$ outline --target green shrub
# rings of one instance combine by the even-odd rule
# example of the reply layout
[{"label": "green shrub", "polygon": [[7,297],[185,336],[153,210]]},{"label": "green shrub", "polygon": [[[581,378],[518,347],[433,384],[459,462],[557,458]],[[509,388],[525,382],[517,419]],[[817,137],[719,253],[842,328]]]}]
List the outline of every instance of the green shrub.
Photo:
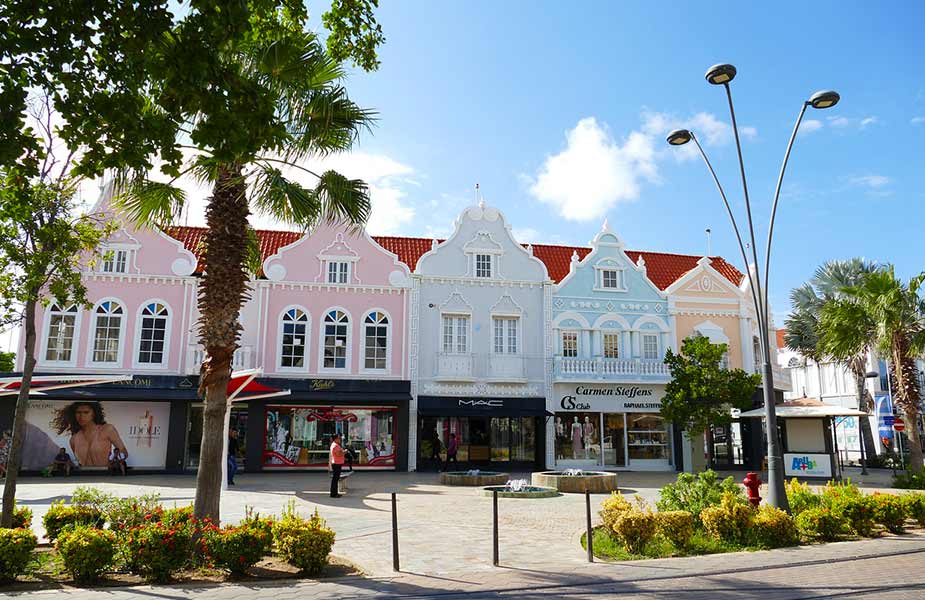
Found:
[{"label": "green shrub", "polygon": [[727,543],[743,545],[747,543],[749,531],[756,513],[749,505],[741,503],[735,495],[730,493],[724,493],[719,505],[705,508],[701,514],[701,519],[705,530],[711,535]]},{"label": "green shrub", "polygon": [[623,512],[614,525],[614,533],[627,551],[633,554],[642,554],[646,546],[656,534],[657,528],[656,514],[650,511],[644,511],[636,508]]},{"label": "green shrub", "polygon": [[212,527],[203,533],[203,540],[208,554],[215,566],[225,569],[235,575],[243,575],[247,570],[258,562],[271,550],[273,542],[273,522],[267,519],[247,519],[238,526],[227,526],[221,529]]},{"label": "green shrub", "polygon": [[37,546],[38,541],[35,535],[31,530],[23,528],[1,528],[0,533],[0,581],[5,582],[13,581],[18,575],[22,574],[29,563],[33,552]]},{"label": "green shrub", "polygon": [[908,494],[903,496],[902,496],[905,506],[905,512],[906,516],[917,521],[920,527],[925,527],[925,494]]},{"label": "green shrub", "polygon": [[869,537],[873,535],[876,516],[876,504],[871,496],[858,495],[856,496],[845,496],[832,501],[830,508],[843,518],[849,528],[858,536]]},{"label": "green shrub", "polygon": [[150,518],[146,524],[128,529],[124,535],[123,546],[125,561],[133,571],[141,575],[150,582],[164,582],[169,580],[173,574],[186,566],[191,557],[193,528],[188,526],[171,525]]},{"label": "green shrub", "polygon": [[668,511],[656,513],[657,532],[670,541],[675,548],[679,550],[683,550],[687,548],[694,531],[694,525],[695,521],[693,515],[687,511]]},{"label": "green shrub", "polygon": [[761,505],[755,513],[750,533],[750,540],[753,545],[764,548],[775,548],[799,545],[799,533],[792,517],[785,512],[769,505]]},{"label": "green shrub", "polygon": [[28,529],[31,527],[33,515],[32,511],[27,507],[14,507],[12,522],[12,529],[21,528]]},{"label": "green shrub", "polygon": [[820,507],[822,504],[822,500],[821,496],[814,493],[808,484],[799,482],[795,477],[790,481],[785,483],[786,493],[791,512],[795,516],[806,510]]},{"label": "green shrub", "polygon": [[621,494],[617,492],[612,492],[611,496],[603,501],[601,510],[599,513],[602,519],[604,526],[612,533],[614,526],[618,518],[625,512],[632,509],[632,504]]},{"label": "green shrub", "polygon": [[169,526],[190,526],[194,521],[194,507],[191,505],[180,507],[176,507],[160,511],[160,520]]},{"label": "green shrub", "polygon": [[824,507],[809,508],[798,514],[795,518],[796,527],[801,534],[808,539],[813,540],[832,541],[837,539],[845,530],[847,526],[844,518],[831,509]]},{"label": "green shrub", "polygon": [[91,583],[97,581],[102,573],[106,572],[112,565],[115,559],[117,550],[117,539],[114,532],[82,525],[78,525],[66,528],[60,532],[55,545],[56,550],[64,565],[65,570],[79,583]]},{"label": "green shrub", "polygon": [[906,507],[903,499],[899,496],[891,494],[875,494],[871,497],[874,502],[875,512],[875,521],[883,526],[890,532],[897,534],[903,533],[906,514]]},{"label": "green shrub", "polygon": [[114,495],[95,488],[89,487],[78,486],[72,494],[70,501],[71,505],[75,505],[88,506],[96,509],[105,514],[113,503],[119,499]]},{"label": "green shrub", "polygon": [[925,490],[925,470],[913,471],[910,469],[909,471],[901,472],[893,477],[893,488]]},{"label": "green shrub", "polygon": [[106,508],[105,515],[111,529],[117,530],[130,528],[145,523],[145,515],[154,513],[160,508],[159,501],[161,497],[157,494],[147,494],[141,496],[118,498]]},{"label": "green shrub", "polygon": [[821,504],[830,508],[834,508],[838,504],[854,498],[862,497],[864,495],[857,486],[851,483],[850,479],[847,479],[843,482],[829,481],[822,490],[820,500]]},{"label": "green shrub", "polygon": [[661,489],[659,499],[656,504],[657,508],[662,512],[681,510],[690,512],[699,523],[701,519],[701,514],[705,508],[721,504],[724,494],[731,494],[735,497],[737,502],[745,503],[744,489],[730,476],[721,481],[713,470],[707,470],[697,475],[686,473],[679,474],[675,483],[667,485]]},{"label": "green shrub", "polygon": [[69,525],[85,525],[98,528],[102,528],[104,521],[103,515],[99,509],[90,506],[82,505],[67,506],[61,500],[52,504],[48,511],[43,517],[43,522],[46,532],[46,538],[53,541],[57,538],[62,529]]},{"label": "green shrub", "polygon": [[273,536],[278,554],[285,560],[307,574],[312,575],[317,575],[321,573],[328,562],[328,558],[335,540],[335,532],[327,528],[324,520],[318,515],[317,508],[311,519],[307,520],[296,514],[291,503],[289,507],[284,513],[282,519],[273,524]]}]

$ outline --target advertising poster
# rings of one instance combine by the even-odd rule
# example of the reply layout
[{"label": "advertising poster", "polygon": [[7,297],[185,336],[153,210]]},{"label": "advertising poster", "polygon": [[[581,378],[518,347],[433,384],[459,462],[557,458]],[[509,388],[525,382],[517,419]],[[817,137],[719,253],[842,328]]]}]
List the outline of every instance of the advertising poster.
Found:
[{"label": "advertising poster", "polygon": [[875,403],[878,425],[878,431],[881,442],[885,448],[891,449],[893,441],[893,431],[892,427],[895,419],[893,412],[893,408],[890,396],[886,394],[875,394]]},{"label": "advertising poster", "polygon": [[32,399],[26,416],[27,426],[23,450],[23,469],[39,470],[52,464],[59,448],[64,448],[73,461],[83,469],[108,469],[110,456],[115,448],[125,453],[127,466],[139,468],[164,468],[166,463],[168,425],[170,406],[169,402],[82,401],[50,400]]}]

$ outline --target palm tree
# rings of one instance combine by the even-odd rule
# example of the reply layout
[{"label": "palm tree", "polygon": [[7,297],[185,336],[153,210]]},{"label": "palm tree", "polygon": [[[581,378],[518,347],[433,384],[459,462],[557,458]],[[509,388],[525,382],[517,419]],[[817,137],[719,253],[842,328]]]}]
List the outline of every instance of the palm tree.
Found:
[{"label": "palm tree", "polygon": [[889,357],[889,368],[892,379],[894,399],[910,421],[908,432],[911,470],[923,470],[922,446],[918,429],[918,421],[922,406],[915,358],[925,352],[925,300],[921,293],[925,277],[924,272],[905,283],[898,279],[891,265],[864,275],[859,283],[841,289],[843,296],[823,306],[819,319],[820,344],[825,351],[834,355],[844,354],[856,346],[859,334],[867,336],[873,346],[884,356]]},{"label": "palm tree", "polygon": [[[841,289],[861,283],[863,276],[880,268],[874,263],[858,258],[842,261],[828,261],[819,267],[810,281],[794,289],[790,294],[793,310],[785,321],[785,342],[789,348],[818,363],[833,361],[845,364],[855,378],[859,410],[867,412],[872,408],[872,399],[866,389],[865,381],[871,340],[863,328],[856,332],[851,344],[847,344],[841,355],[828,354],[820,344],[819,320],[823,306],[836,299],[844,296]],[[861,440],[867,456],[876,452],[868,417],[862,417],[860,421]]]},{"label": "palm tree", "polygon": [[[171,223],[184,207],[184,193],[173,183],[186,173],[212,185],[212,195],[207,199],[204,274],[199,285],[198,306],[202,317],[197,327],[206,356],[200,370],[199,394],[204,397],[203,433],[194,509],[196,517],[219,520],[226,399],[233,355],[239,344],[239,311],[248,297],[249,272],[247,266],[253,249],[247,223],[251,208],[306,229],[321,219],[359,225],[365,222],[370,209],[367,185],[359,180],[351,180],[332,170],[318,174],[296,163],[350,149],[361,131],[370,127],[374,114],[352,103],[341,83],[345,74],[341,64],[328,56],[317,37],[303,28],[301,23],[287,23],[284,16],[275,15],[276,23],[264,16],[244,43],[219,50],[221,75],[199,95],[196,87],[186,96],[167,88],[152,98],[152,109],[181,117],[178,129],[193,156],[171,182],[163,183],[150,180],[147,173],[120,173],[118,203],[135,222],[160,226]],[[286,177],[282,169],[298,169],[315,180],[315,187],[305,187]]]}]

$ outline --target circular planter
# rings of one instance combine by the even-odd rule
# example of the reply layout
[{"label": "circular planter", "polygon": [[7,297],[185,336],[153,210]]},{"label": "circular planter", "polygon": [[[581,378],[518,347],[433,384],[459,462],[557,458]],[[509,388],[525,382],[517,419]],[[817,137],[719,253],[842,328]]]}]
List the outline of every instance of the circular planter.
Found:
[{"label": "circular planter", "polygon": [[561,471],[553,471],[551,472],[534,472],[531,477],[533,486],[540,486],[551,487],[565,493],[583,493],[587,491],[594,493],[608,493],[617,490],[617,473],[601,472],[583,472],[579,475],[568,475]]},{"label": "circular planter", "polygon": [[496,485],[482,488],[484,496],[492,496],[496,490],[499,497],[506,498],[548,498],[558,496],[559,493],[557,489],[550,487],[537,486],[533,485],[527,486],[517,491],[513,491],[505,485]]},{"label": "circular planter", "polygon": [[459,486],[474,486],[478,487],[489,486],[503,486],[510,479],[510,475],[506,473],[490,471],[481,471],[476,475],[470,474],[466,471],[456,471],[452,472],[444,472],[440,474],[440,483],[444,485]]}]

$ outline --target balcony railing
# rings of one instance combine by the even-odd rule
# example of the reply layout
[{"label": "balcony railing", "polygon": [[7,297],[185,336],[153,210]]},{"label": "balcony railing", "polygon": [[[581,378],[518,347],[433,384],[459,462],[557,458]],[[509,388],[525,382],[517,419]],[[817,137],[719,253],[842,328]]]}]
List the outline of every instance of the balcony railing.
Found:
[{"label": "balcony railing", "polygon": [[485,357],[488,362],[487,366],[488,378],[498,381],[517,381],[525,378],[524,356],[515,354],[492,354]]},{"label": "balcony railing", "polygon": [[610,359],[601,357],[589,358],[570,358],[558,356],[555,359],[555,374],[557,378],[567,379],[590,378],[608,380],[613,380],[631,377],[638,377],[652,379],[667,380],[670,374],[667,366],[660,360],[634,359]]},{"label": "balcony railing", "polygon": [[439,379],[447,380],[464,381],[474,379],[473,358],[473,353],[438,353],[437,356],[435,377]]},{"label": "balcony railing", "polygon": [[[232,360],[232,366],[233,370],[240,370],[253,368],[254,363],[253,354],[253,348],[250,346],[242,346],[235,351]],[[188,349],[187,374],[198,374],[204,357],[204,350],[202,346],[196,345],[190,345]]]},{"label": "balcony railing", "polygon": [[531,361],[536,361],[538,365],[542,364],[542,357],[526,356],[522,354],[464,353],[438,353],[435,365],[435,379],[447,381],[464,381],[485,380],[499,382],[521,382],[527,380],[526,365]]}]

